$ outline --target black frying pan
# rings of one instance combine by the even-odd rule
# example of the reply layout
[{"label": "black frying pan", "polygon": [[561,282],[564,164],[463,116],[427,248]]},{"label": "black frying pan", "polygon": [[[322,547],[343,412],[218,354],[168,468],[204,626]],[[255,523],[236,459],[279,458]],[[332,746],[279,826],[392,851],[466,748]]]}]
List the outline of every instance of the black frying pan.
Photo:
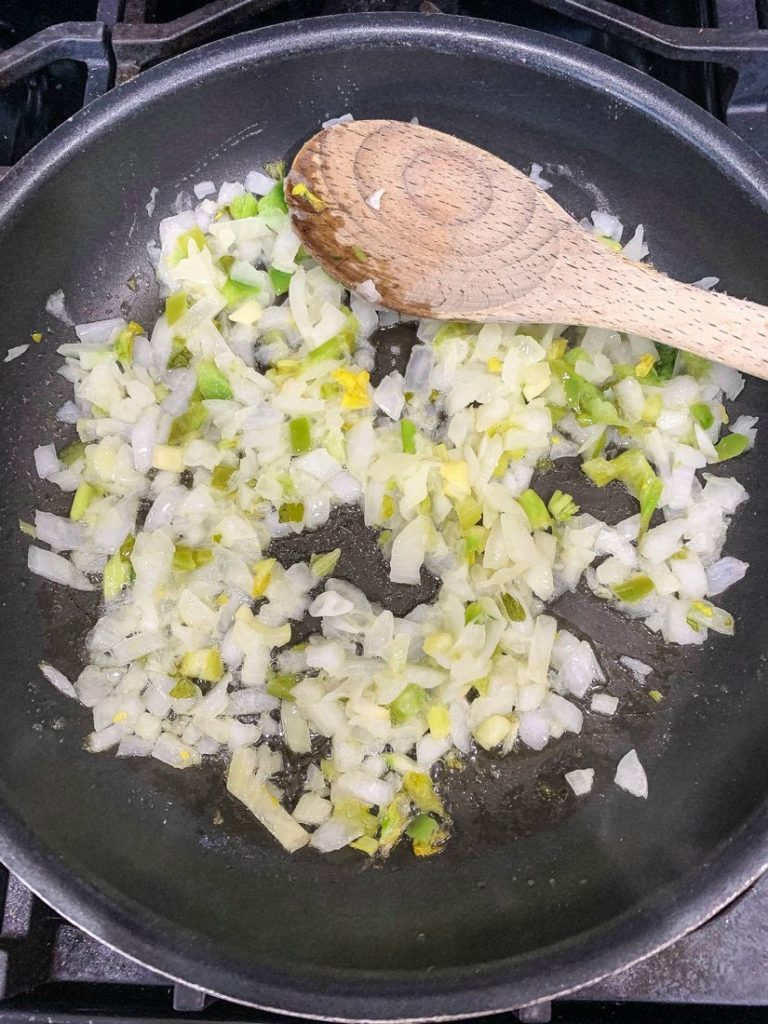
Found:
[{"label": "black frying pan", "polygon": [[[557,606],[558,615],[594,637],[625,708],[616,721],[590,722],[583,735],[497,762],[487,757],[444,783],[456,817],[456,834],[443,855],[425,863],[402,851],[372,867],[352,851],[325,858],[306,851],[288,857],[224,791],[220,766],[182,774],[155,762],[127,763],[81,751],[89,715],[52,691],[35,669],[41,655],[73,673],[92,609],[80,596],[28,578],[16,518],[52,501],[31,471],[33,446],[66,437],[52,416],[69,389],[54,373],[65,328],[42,313],[47,295],[60,287],[77,322],[105,316],[120,307],[146,323],[159,308],[144,247],[157,228],[143,210],[152,186],[159,187],[157,214],[167,215],[178,191],[205,177],[234,179],[268,159],[290,157],[326,116],[350,109],[359,117],[411,118],[463,137],[526,169],[533,160],[559,166],[555,196],[575,215],[606,205],[631,225],[644,222],[657,266],[685,280],[716,273],[727,291],[768,303],[768,174],[756,155],[693,105],[624,66],[559,40],[467,19],[394,15],[314,20],[271,28],[210,46],[155,69],[79,113],[10,172],[0,188],[0,322],[5,347],[25,342],[32,331],[50,327],[51,339],[0,371],[1,495],[5,548],[0,725],[0,835],[3,860],[51,904],[90,932],[167,974],[237,1000],[311,1016],[380,1019],[471,1015],[512,1007],[573,988],[646,955],[703,921],[751,882],[765,867],[768,824],[765,755],[768,726],[763,597],[768,555],[759,511],[765,507],[766,479],[757,453],[738,461],[738,472],[753,498],[732,529],[728,550],[752,563],[750,575],[727,598],[739,622],[737,639],[714,639],[702,649],[662,649],[653,636],[578,597]],[[345,549],[344,570],[375,596],[383,593],[360,530],[343,517],[332,527]],[[651,780],[648,803],[630,798],[610,782],[617,759],[632,745],[640,750]],[[625,652],[659,665],[664,704],[656,706],[622,673],[615,660]],[[581,763],[598,769],[599,786],[588,800],[562,799],[562,772]],[[759,414],[766,410],[767,385],[750,382],[738,407]],[[627,514],[609,497],[608,517]],[[136,295],[125,284],[133,274],[141,285]]]}]

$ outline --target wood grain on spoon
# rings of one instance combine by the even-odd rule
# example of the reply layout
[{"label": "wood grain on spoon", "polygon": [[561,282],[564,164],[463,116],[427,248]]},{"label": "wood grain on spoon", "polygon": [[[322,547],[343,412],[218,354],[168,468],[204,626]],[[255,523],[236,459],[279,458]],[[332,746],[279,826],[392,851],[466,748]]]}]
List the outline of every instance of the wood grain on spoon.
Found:
[{"label": "wood grain on spoon", "polygon": [[[581,228],[557,203],[519,171],[485,151],[446,134],[416,125],[384,120],[368,120],[333,126],[312,137],[299,151],[285,185],[297,232],[307,250],[336,278],[352,289],[372,279],[384,306],[415,316],[474,321],[548,322],[603,327],[640,334],[768,379],[768,308],[680,283],[613,252]],[[375,211],[366,200],[383,188],[380,209]]]}]

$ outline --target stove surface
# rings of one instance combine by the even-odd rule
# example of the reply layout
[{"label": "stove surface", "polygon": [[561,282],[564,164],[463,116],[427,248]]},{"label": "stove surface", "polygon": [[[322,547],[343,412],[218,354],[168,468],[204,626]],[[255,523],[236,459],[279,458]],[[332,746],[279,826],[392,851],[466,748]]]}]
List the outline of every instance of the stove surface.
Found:
[{"label": "stove surface", "polygon": [[[193,47],[244,30],[283,21],[337,13],[406,10],[463,15],[506,22],[555,34],[616,57],[676,89],[727,123],[759,152],[768,156],[768,0],[504,0],[219,0],[206,4],[190,0],[4,0],[0,7],[0,174],[83,105],[150,66]],[[277,1021],[286,1019],[236,1006],[170,982],[98,943],[49,909],[12,876],[0,868],[0,1021],[102,1021],[156,1020]],[[749,1022],[768,1019],[768,875],[704,926],[649,959],[563,999],[524,1009],[506,1017],[530,1022],[685,1021]]]}]

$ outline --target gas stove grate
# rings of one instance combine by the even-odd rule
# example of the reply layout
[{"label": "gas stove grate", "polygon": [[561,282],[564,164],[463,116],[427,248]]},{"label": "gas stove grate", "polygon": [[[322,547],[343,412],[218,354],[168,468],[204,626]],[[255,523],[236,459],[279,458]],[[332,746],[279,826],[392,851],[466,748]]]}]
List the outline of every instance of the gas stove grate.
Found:
[{"label": "gas stove grate", "polygon": [[[684,0],[612,3],[607,0],[350,0],[218,0],[202,5],[191,0],[100,0],[90,8],[87,0],[66,4],[79,20],[40,25],[39,5],[25,5],[19,0],[5,0],[0,18],[0,61],[0,123],[15,118],[10,130],[0,130],[0,164],[11,164],[75,109],[146,68],[199,45],[245,29],[273,23],[333,13],[406,10],[467,15],[535,27],[569,37],[641,68],[699,103],[726,122],[758,151],[768,156],[768,19],[765,0]],[[14,40],[14,20],[31,27]],[[16,89],[12,104],[4,95]]]}]

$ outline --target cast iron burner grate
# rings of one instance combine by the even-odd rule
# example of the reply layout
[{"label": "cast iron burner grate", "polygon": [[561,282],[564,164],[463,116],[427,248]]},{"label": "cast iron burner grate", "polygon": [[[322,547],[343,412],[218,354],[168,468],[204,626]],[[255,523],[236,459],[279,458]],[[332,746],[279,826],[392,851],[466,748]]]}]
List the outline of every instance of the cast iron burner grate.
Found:
[{"label": "cast iron burner grate", "polygon": [[[768,157],[768,0],[465,0],[215,0],[206,4],[191,0],[3,0],[0,4],[0,174],[84,104],[151,66],[194,47],[250,28],[326,14],[404,10],[482,17],[545,31],[605,52],[661,80],[726,122],[759,152]],[[163,978],[99,943],[54,913],[13,876],[0,867],[0,1022],[172,1021],[279,1022],[287,1018],[230,1004]],[[765,878],[707,924],[648,960],[566,998],[500,1016],[526,1022],[625,1022],[746,1024],[765,1020],[768,1004],[768,882]]]}]

